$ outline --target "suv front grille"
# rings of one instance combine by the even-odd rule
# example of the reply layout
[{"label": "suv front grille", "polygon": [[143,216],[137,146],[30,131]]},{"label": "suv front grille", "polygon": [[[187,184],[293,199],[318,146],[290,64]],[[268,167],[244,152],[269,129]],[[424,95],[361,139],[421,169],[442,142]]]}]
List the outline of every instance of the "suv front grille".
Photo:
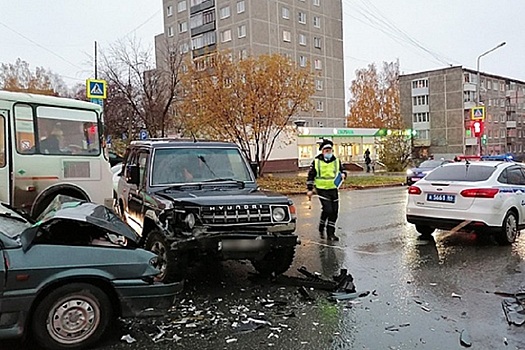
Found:
[{"label": "suv front grille", "polygon": [[272,223],[272,217],[269,205],[249,204],[251,205],[229,205],[207,206],[202,208],[201,213],[201,217],[204,224],[213,225],[241,224],[262,223]]}]

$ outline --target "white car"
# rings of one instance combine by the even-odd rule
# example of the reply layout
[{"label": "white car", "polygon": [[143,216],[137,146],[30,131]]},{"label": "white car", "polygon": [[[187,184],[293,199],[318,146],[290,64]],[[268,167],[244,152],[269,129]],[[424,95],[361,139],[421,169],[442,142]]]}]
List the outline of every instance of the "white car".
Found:
[{"label": "white car", "polygon": [[122,163],[119,163],[112,167],[111,166],[111,171],[113,175],[112,179],[114,196],[117,194],[118,188],[118,183],[120,178],[119,174],[121,173],[122,169]]},{"label": "white car", "polygon": [[455,230],[463,229],[494,234],[499,244],[512,244],[516,239],[520,230],[525,226],[525,167],[519,163],[486,161],[482,162],[465,162],[442,165],[427,175],[415,185],[409,187],[409,193],[406,211],[407,222],[415,224],[417,232],[425,236],[430,236],[436,229]]}]

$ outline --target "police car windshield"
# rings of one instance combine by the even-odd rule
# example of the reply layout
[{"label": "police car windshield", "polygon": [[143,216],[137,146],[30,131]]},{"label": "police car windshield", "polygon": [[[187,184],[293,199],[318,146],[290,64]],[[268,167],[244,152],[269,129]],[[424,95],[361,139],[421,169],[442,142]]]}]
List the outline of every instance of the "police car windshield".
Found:
[{"label": "police car windshield", "polygon": [[155,150],[153,161],[151,186],[161,186],[166,185],[200,183],[214,181],[218,179],[227,179],[233,181],[237,181],[248,182],[253,180],[245,162],[239,150],[232,148],[199,148],[188,149],[190,148],[163,148]]},{"label": "police car windshield", "polygon": [[495,167],[463,163],[458,165],[441,167],[436,169],[426,176],[425,180],[434,182],[439,181],[465,181],[469,182],[484,181],[490,178],[496,169]]}]

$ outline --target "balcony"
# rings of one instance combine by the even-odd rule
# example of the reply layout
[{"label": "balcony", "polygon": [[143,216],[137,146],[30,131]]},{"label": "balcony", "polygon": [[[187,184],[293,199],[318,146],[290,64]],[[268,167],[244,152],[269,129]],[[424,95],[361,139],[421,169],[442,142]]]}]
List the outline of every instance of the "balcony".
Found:
[{"label": "balcony", "polygon": [[477,89],[476,84],[474,83],[464,83],[463,90],[466,91],[476,91]]},{"label": "balcony", "polygon": [[208,23],[197,27],[192,29],[191,30],[191,35],[192,37],[203,33],[215,30],[216,27],[215,22],[215,21]]},{"label": "balcony", "polygon": [[429,139],[413,139],[412,143],[414,147],[426,147],[430,146],[431,142]]},{"label": "balcony", "polygon": [[216,44],[211,44],[213,45],[208,46],[198,49],[196,49],[192,51],[194,59],[211,53],[212,52],[216,51],[217,47],[216,48]]},{"label": "balcony", "polygon": [[192,6],[190,9],[190,14],[192,15],[198,12],[203,11],[212,7],[215,5],[215,1],[213,0],[207,0],[197,5]]},{"label": "balcony", "polygon": [[508,120],[506,123],[507,130],[508,129],[513,129],[517,128],[517,122],[515,121]]},{"label": "balcony", "polygon": [[478,139],[474,137],[466,137],[465,140],[465,145],[468,146],[473,146],[478,145]]}]

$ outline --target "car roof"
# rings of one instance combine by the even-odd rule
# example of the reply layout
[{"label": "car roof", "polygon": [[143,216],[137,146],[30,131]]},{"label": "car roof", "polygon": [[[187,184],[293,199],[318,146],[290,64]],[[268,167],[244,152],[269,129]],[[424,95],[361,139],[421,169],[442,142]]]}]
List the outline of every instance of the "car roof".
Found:
[{"label": "car roof", "polygon": [[[519,164],[519,163],[503,161],[475,161],[473,162],[469,162],[470,165],[481,166],[491,167],[504,168]],[[457,162],[444,164],[442,166],[446,167],[457,166],[465,166],[467,162],[463,161],[459,161],[461,162]]]},{"label": "car roof", "polygon": [[140,146],[144,147],[153,148],[159,148],[178,147],[182,148],[189,147],[195,148],[202,147],[222,147],[239,148],[235,143],[219,141],[202,140],[182,139],[158,138],[154,139],[149,139],[137,141],[132,141],[130,145],[132,147]]}]

